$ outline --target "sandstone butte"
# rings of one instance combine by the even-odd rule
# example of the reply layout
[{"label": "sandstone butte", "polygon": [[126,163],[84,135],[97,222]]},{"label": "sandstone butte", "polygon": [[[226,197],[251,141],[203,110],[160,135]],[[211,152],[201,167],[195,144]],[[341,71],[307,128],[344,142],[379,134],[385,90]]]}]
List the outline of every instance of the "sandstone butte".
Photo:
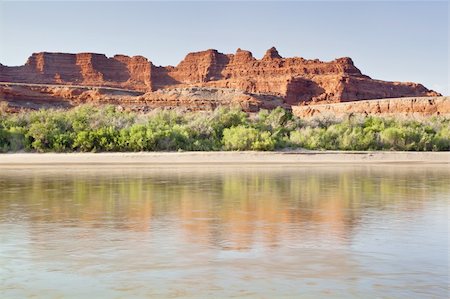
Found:
[{"label": "sandstone butte", "polygon": [[42,52],[33,54],[23,66],[12,67],[0,65],[0,97],[13,105],[27,104],[29,108],[35,108],[41,105],[50,105],[73,106],[83,102],[110,103],[132,107],[137,110],[144,110],[159,107],[180,107],[190,110],[210,109],[222,105],[238,104],[246,111],[253,111],[263,108],[285,107],[333,103],[385,98],[416,97],[437,97],[441,95],[417,83],[403,82],[390,82],[373,79],[361,73],[349,57],[339,58],[329,62],[324,62],[317,59],[309,60],[299,57],[283,58],[274,47],[267,51],[262,59],[255,59],[250,51],[238,49],[235,54],[224,54],[212,49],[188,54],[177,66],[156,66],[145,57],[118,55],[109,58],[102,54],[86,53],[75,54]]}]

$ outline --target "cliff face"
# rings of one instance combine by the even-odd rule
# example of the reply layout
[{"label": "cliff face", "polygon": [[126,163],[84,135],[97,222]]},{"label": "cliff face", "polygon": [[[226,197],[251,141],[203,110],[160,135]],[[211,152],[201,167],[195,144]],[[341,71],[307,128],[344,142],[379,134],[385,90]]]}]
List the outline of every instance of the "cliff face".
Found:
[{"label": "cliff face", "polygon": [[81,85],[104,86],[119,87],[140,90],[146,90],[151,89],[151,72],[152,64],[145,58],[141,56],[130,57],[122,55],[117,55],[112,58],[109,58],[102,54],[86,53],[73,54],[59,53],[51,53],[44,52],[33,54],[27,61],[24,66],[14,67],[0,66],[0,80],[4,82],[12,82],[46,84],[62,84]]},{"label": "cliff face", "polygon": [[284,99],[287,104],[293,105],[317,103],[345,102],[366,99],[417,96],[439,96],[436,92],[426,89],[423,85],[414,83],[389,82],[372,79],[362,74],[350,58],[341,58],[328,62],[298,58],[282,58],[275,48],[270,48],[261,60],[254,58],[251,52],[239,49],[233,54],[223,54],[214,49],[189,54],[175,67],[157,67],[142,56],[131,57],[120,55],[109,58],[102,54],[86,53],[75,54],[55,53],[37,53],[32,55],[24,66],[14,67],[0,66],[0,82],[15,82],[119,87],[138,91],[153,91],[164,89],[195,87],[236,89],[244,92],[276,96]]},{"label": "cliff face", "polygon": [[153,81],[157,88],[168,88],[175,83],[179,84],[238,89],[248,92],[277,95],[283,97],[288,104],[295,105],[305,103],[334,102],[351,101],[365,99],[413,96],[435,96],[439,94],[415,83],[387,82],[373,79],[361,73],[350,58],[340,58],[330,62],[324,62],[317,60],[308,60],[301,58],[282,58],[275,48],[270,48],[262,59],[258,60],[253,57],[251,52],[238,49],[235,54],[222,54],[215,50],[210,50],[188,54],[184,60],[176,67],[167,70],[166,75],[174,81],[170,85],[158,80]]}]

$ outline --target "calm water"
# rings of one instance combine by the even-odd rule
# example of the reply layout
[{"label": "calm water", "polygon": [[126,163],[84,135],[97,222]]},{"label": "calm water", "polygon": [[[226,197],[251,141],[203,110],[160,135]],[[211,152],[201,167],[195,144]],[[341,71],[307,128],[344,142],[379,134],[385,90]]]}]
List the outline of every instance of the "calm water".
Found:
[{"label": "calm water", "polygon": [[179,168],[77,169],[0,169],[0,298],[325,298],[447,298],[449,294],[449,256],[448,249],[450,186],[450,171],[448,167],[385,165],[381,166],[280,166],[268,168],[254,166],[230,167]]}]

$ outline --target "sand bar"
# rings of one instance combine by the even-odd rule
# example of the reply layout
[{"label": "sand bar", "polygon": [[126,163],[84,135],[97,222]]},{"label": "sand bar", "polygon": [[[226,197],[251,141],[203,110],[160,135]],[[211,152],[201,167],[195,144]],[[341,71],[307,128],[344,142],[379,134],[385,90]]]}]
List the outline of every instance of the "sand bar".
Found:
[{"label": "sand bar", "polygon": [[14,153],[0,154],[0,167],[31,166],[62,166],[66,165],[105,166],[133,165],[140,166],[186,165],[221,164],[231,165],[250,164],[308,164],[312,163],[323,164],[354,164],[385,163],[430,164],[450,165],[450,152],[355,152],[323,151],[294,151],[290,152],[149,152],[127,153]]}]

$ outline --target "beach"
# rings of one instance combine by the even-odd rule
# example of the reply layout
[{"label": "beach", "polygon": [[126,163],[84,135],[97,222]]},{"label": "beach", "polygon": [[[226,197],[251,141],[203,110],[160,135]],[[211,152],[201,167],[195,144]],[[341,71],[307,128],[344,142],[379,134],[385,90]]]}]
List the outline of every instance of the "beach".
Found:
[{"label": "beach", "polygon": [[353,164],[385,164],[401,163],[416,164],[435,164],[446,165],[450,164],[450,152],[399,152],[377,151],[370,152],[350,151],[343,152],[337,151],[299,151],[277,152],[260,152],[244,151],[242,152],[149,152],[99,153],[12,153],[0,154],[0,167],[25,166],[61,166],[70,165],[93,166],[111,166],[130,165],[138,167],[173,165],[212,165],[267,164]]}]

